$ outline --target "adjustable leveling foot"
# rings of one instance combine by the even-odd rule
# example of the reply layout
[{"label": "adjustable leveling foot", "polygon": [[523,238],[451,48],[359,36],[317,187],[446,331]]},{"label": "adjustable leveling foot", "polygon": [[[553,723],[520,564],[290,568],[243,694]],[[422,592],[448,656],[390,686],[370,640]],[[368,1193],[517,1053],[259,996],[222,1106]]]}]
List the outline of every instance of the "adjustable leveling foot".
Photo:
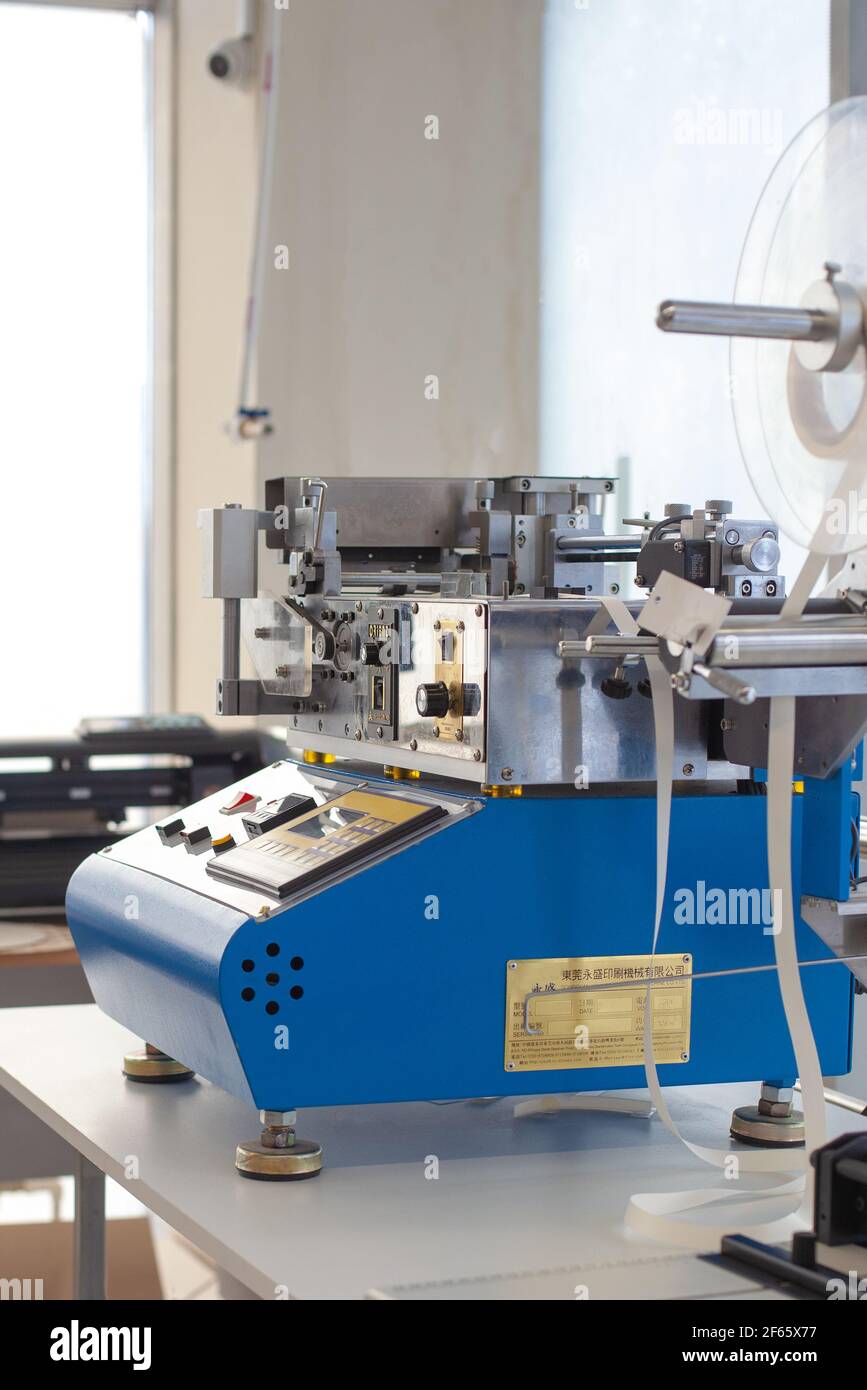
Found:
[{"label": "adjustable leveling foot", "polygon": [[144,1049],[126,1054],[123,1061],[123,1074],[131,1081],[154,1084],[186,1081],[196,1074],[184,1064],[169,1056],[153,1045],[146,1043]]},{"label": "adjustable leveling foot", "polygon": [[320,1172],[323,1164],[322,1148],[316,1142],[296,1138],[295,1130],[296,1111],[259,1111],[263,1128],[259,1139],[240,1143],[236,1149],[235,1166],[244,1177],[267,1181],[295,1181],[314,1177]]},{"label": "adjustable leveling foot", "polygon": [[732,1136],[746,1143],[763,1147],[786,1147],[803,1146],[805,1139],[803,1114],[793,1108],[793,1088],[774,1082],[763,1082],[758,1106],[739,1107],[733,1113],[730,1130]]}]

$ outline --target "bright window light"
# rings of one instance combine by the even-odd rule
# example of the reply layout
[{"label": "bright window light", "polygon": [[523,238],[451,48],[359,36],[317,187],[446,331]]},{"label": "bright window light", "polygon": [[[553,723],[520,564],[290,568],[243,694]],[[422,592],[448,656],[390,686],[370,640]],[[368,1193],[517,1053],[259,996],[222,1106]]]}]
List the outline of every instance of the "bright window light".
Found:
[{"label": "bright window light", "polygon": [[3,679],[0,683],[0,738],[64,732],[86,715],[138,713],[144,708],[146,681],[147,406],[149,387],[148,312],[148,168],[146,80],[148,22],[131,14],[38,5],[1,4],[0,11],[0,183],[3,207],[0,265],[0,370],[2,490],[0,513],[0,589],[2,608]]},{"label": "bright window light", "polygon": [[[667,500],[701,506],[707,498],[729,498],[741,517],[764,515],[744,470],[733,422],[728,340],[661,335],[655,326],[656,306],[665,298],[732,300],[740,253],[756,200],[784,147],[807,121],[829,104],[829,0],[591,0],[550,0],[546,11],[543,146],[542,472],[619,473],[624,480],[610,524],[645,511],[658,518]],[[785,541],[782,572],[792,584],[803,553]]]}]

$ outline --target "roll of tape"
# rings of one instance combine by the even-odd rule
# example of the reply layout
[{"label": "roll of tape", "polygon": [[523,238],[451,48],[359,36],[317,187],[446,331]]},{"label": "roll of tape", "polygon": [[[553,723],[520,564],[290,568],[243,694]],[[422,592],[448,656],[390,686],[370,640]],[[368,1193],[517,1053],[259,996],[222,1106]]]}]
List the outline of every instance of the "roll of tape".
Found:
[{"label": "roll of tape", "polygon": [[[852,460],[867,455],[867,377],[862,366],[853,371],[833,377],[805,369],[794,349],[789,354],[786,388],[789,412],[798,438],[805,449],[816,458],[838,462],[842,468]],[[839,403],[835,407],[828,395],[829,387],[839,384],[842,379],[850,388],[851,398],[844,406]],[[833,486],[834,494],[838,491],[839,472]]]},{"label": "roll of tape", "polygon": [[[867,546],[867,528],[857,523],[860,504],[867,510],[867,487],[863,471],[854,498],[841,497],[844,510],[829,516],[829,501],[838,496],[842,470],[867,454],[867,358],[863,344],[843,370],[818,370],[828,363],[828,343],[802,344],[736,337],[731,342],[731,392],[735,424],[746,468],[767,515],[798,545],[834,556]],[[821,112],[798,133],[774,167],[758,202],[743,246],[734,297],[739,303],[827,309],[838,292],[842,326],[852,327],[859,297],[867,296],[867,226],[863,214],[863,190],[867,176],[867,99],[859,95]],[[835,293],[820,278],[830,257],[839,267]]]}]

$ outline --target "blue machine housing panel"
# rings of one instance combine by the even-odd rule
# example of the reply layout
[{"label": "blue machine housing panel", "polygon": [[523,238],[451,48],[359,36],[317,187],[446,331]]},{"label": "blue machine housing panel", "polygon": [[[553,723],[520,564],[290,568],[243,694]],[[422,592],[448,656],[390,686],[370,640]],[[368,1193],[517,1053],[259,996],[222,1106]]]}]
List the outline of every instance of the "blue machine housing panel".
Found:
[{"label": "blue machine housing panel", "polygon": [[74,874],[67,892],[67,917],[94,999],[109,1016],[248,1103],[253,1098],[219,1000],[219,968],[226,946],[246,919],[244,914],[154,875],[141,872],[101,854],[87,859]]},{"label": "blue machine housing panel", "polygon": [[[655,800],[644,797],[525,798],[488,801],[482,811],[264,922],[248,921],[227,941],[218,988],[256,1105],[269,1108],[638,1087],[646,1081],[641,1066],[511,1073],[504,1070],[505,968],[511,959],[646,953],[651,947],[655,885]],[[676,924],[673,899],[678,888],[697,889],[696,872],[709,888],[767,888],[765,798],[731,795],[676,798],[673,807],[667,907],[658,951],[691,953],[694,973],[727,972],[693,984],[690,1061],[659,1067],[663,1084],[683,1084],[794,1077],[796,1070],[773,964],[773,942],[762,925]],[[833,963],[803,969],[803,984],[825,1074],[844,1074],[850,1067],[852,979],[845,965]],[[803,960],[834,959],[805,923],[798,924],[799,954]],[[800,863],[801,798],[795,799],[794,863]]]}]

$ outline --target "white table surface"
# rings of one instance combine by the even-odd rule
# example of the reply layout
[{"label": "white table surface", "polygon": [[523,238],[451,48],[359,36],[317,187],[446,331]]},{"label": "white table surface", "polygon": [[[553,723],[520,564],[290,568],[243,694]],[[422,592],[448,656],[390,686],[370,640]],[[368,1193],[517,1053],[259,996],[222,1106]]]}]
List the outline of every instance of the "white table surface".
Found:
[{"label": "white table surface", "polygon": [[[298,1133],[323,1144],[326,1166],[320,1177],[296,1184],[246,1181],[233,1170],[234,1145],[259,1133],[256,1112],[201,1079],[171,1086],[135,1085],[120,1075],[122,1055],[142,1043],[91,1005],[0,1010],[0,1083],[74,1147],[258,1295],[272,1300],[284,1286],[291,1298],[361,1298],[424,1285],[446,1286],[438,1296],[491,1297],[473,1290],[524,1272],[547,1271],[545,1297],[573,1297],[578,1268],[613,1263],[605,1288],[620,1284],[617,1271],[672,1249],[633,1237],[621,1223],[630,1194],[716,1185],[719,1176],[690,1156],[655,1118],[568,1111],[551,1116],[514,1118],[512,1100],[439,1105],[424,1103],[307,1110],[299,1114]],[[673,1114],[692,1139],[723,1146],[733,1105],[755,1102],[755,1085],[679,1088],[668,1093]],[[709,1267],[693,1260],[659,1266],[680,1273],[682,1296],[738,1296],[712,1287]],[[725,1209],[730,1230],[782,1213],[781,1205],[754,1198],[747,1216],[744,1206]],[[856,1117],[828,1108],[832,1134],[866,1126]],[[629,1297],[679,1296],[672,1286],[643,1278],[644,1294],[624,1292]],[[439,1179],[425,1179],[427,1157],[439,1158]],[[125,1176],[130,1157],[138,1161],[138,1178]]]}]

